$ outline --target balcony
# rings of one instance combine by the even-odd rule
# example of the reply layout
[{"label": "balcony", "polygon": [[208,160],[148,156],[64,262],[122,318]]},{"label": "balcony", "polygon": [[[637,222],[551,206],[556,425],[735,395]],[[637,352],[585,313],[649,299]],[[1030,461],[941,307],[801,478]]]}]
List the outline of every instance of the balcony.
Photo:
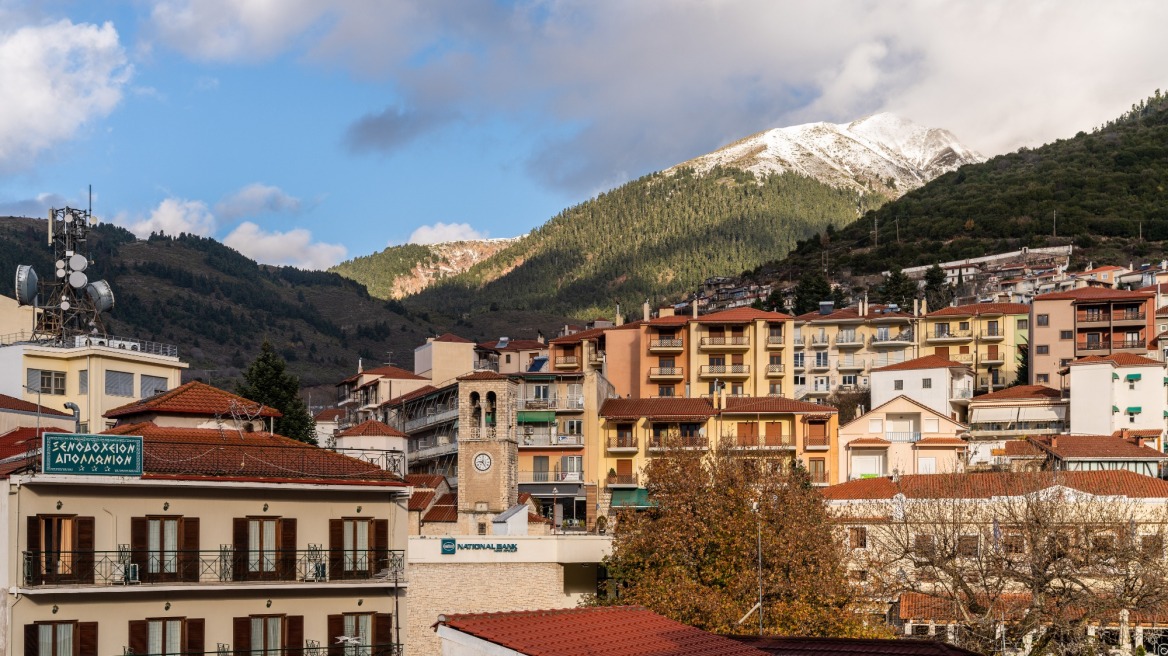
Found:
[{"label": "balcony", "polygon": [[894,443],[913,443],[918,442],[921,438],[921,432],[909,432],[897,431],[895,432],[886,432],[884,438],[888,441]]},{"label": "balcony", "polygon": [[475,360],[474,367],[475,370],[482,370],[498,372],[499,368],[498,362],[485,359]]},{"label": "balcony", "polygon": [[1138,310],[1133,310],[1129,311],[1115,311],[1112,316],[1112,325],[1136,325],[1145,323],[1147,318],[1146,312]]},{"label": "balcony", "polygon": [[837,334],[835,341],[835,345],[837,349],[854,348],[862,348],[865,342],[863,335],[854,331],[845,331]]},{"label": "balcony", "polygon": [[699,375],[704,378],[744,379],[749,377],[750,373],[750,366],[743,364],[733,364],[729,365],[704,365],[700,367]]},{"label": "balcony", "polygon": [[639,439],[634,435],[610,435],[606,441],[606,450],[615,453],[635,453],[639,451]]},{"label": "balcony", "polygon": [[863,359],[844,359],[837,361],[836,369],[841,372],[850,371],[854,372],[857,371],[864,371],[865,363]]},{"label": "balcony", "polygon": [[607,356],[604,351],[603,351],[593,349],[588,351],[588,362],[590,366],[599,367],[603,365]]},{"label": "balcony", "polygon": [[684,349],[684,344],[682,338],[661,338],[649,340],[649,353],[681,353]]},{"label": "balcony", "polygon": [[1000,351],[996,353],[989,353],[989,352],[979,355],[978,367],[993,366],[1002,366],[1005,362],[1005,356],[1003,352]]},{"label": "balcony", "polygon": [[580,365],[580,359],[575,355],[570,355],[568,356],[557,356],[555,359],[555,367],[558,369],[577,369]]},{"label": "balcony", "polygon": [[791,450],[795,448],[793,436],[789,435],[741,435],[732,432],[723,434],[722,439],[734,449],[748,449],[752,450],[763,449],[770,449]]},{"label": "balcony", "polygon": [[769,378],[780,377],[784,375],[785,371],[785,365],[781,364],[768,364],[766,367],[766,376]]},{"label": "balcony", "polygon": [[359,397],[352,389],[338,392],[337,403],[338,407],[343,407],[355,405],[359,402]]},{"label": "balcony", "polygon": [[581,448],[583,445],[583,436],[579,435],[568,435],[545,432],[533,432],[522,434],[519,438],[519,448]]},{"label": "balcony", "polygon": [[825,469],[819,469],[817,470],[809,470],[808,473],[810,483],[814,485],[827,485],[829,482],[829,472]]},{"label": "balcony", "polygon": [[991,342],[999,342],[1005,339],[1005,331],[998,329],[992,330],[984,330],[978,333],[978,337],[980,341]]},{"label": "balcony", "polygon": [[697,450],[708,449],[709,445],[708,438],[704,436],[671,436],[655,435],[649,437],[648,449],[651,451],[658,451],[675,448],[682,449],[693,449]]},{"label": "balcony", "polygon": [[969,330],[939,330],[926,335],[926,341],[931,344],[936,343],[952,343],[968,341],[972,339],[972,332]]},{"label": "balcony", "polygon": [[968,402],[973,396],[973,390],[970,388],[954,388],[951,390],[950,399],[952,401],[964,401]]},{"label": "balcony", "polygon": [[1093,354],[1104,353],[1110,351],[1127,349],[1146,350],[1146,341],[1142,339],[1120,339],[1112,340],[1104,339],[1076,342],[1076,354]]},{"label": "balcony", "polygon": [[830,447],[830,438],[826,435],[818,436],[804,435],[804,451],[827,451]]},{"label": "balcony", "polygon": [[796,335],[793,339],[793,343],[796,348],[802,348],[805,346],[805,342],[806,338],[801,335]]},{"label": "balcony", "polygon": [[811,341],[812,348],[827,348],[830,346],[831,342],[830,338],[825,335],[813,335]]},{"label": "balcony", "polygon": [[607,488],[634,488],[639,487],[638,475],[633,473],[627,474],[618,474],[614,473],[608,475],[606,479]]},{"label": "balcony", "polygon": [[428,408],[419,416],[406,420],[403,425],[403,430],[408,433],[426,428],[433,425],[458,419],[459,411],[457,405],[450,407],[442,407]]},{"label": "balcony", "polygon": [[770,334],[767,338],[766,347],[768,349],[781,349],[785,347],[785,340],[783,335]]},{"label": "balcony", "polygon": [[681,381],[684,377],[684,372],[682,367],[651,367],[649,371],[649,379],[657,381]]},{"label": "balcony", "polygon": [[831,367],[830,359],[823,358],[825,359],[815,358],[810,365],[812,371],[821,372],[829,371]]},{"label": "balcony", "polygon": [[583,481],[583,473],[578,471],[519,471],[518,483],[523,484],[554,483],[578,483]]},{"label": "balcony", "polygon": [[437,438],[433,438],[422,441],[413,442],[409,443],[408,462],[413,463],[425,461],[457,453],[458,449],[457,439],[451,436],[438,436]]},{"label": "balcony", "polygon": [[805,371],[806,367],[806,360],[804,359],[796,358],[794,361],[792,366],[794,371]]},{"label": "balcony", "polygon": [[895,335],[890,332],[878,332],[869,339],[869,346],[877,348],[904,348],[913,345],[913,336],[911,331],[903,331]]},{"label": "balcony", "polygon": [[809,397],[823,398],[829,396],[831,393],[831,385],[816,385],[811,387],[806,388],[805,395]]},{"label": "balcony", "polygon": [[743,336],[731,336],[729,337],[703,337],[700,341],[700,347],[703,350],[718,351],[744,351],[749,349],[750,343],[749,337]]},{"label": "balcony", "polygon": [[366,549],[332,553],[323,545],[305,550],[237,550],[230,544],[215,550],[178,551],[142,550],[50,552],[23,551],[23,582],[26,587],[123,586],[237,584],[272,584],[302,582],[322,583],[337,582],[404,583],[405,550]]}]

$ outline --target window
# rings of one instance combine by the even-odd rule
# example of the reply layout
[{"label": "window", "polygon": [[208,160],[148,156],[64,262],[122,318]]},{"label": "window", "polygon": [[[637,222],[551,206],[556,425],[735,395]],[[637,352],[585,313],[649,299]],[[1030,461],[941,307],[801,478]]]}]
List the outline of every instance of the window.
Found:
[{"label": "window", "polygon": [[347,644],[344,648],[344,656],[370,656],[373,642],[372,620],[372,614],[343,614],[344,635],[353,638],[357,638],[358,644]]},{"label": "window", "polygon": [[1049,355],[1049,345],[1035,345],[1035,351],[1037,355]]},{"label": "window", "polygon": [[127,372],[123,372],[108,370],[105,374],[105,393],[112,396],[133,397],[133,373]]},{"label": "window", "polygon": [[932,389],[932,382],[931,378],[922,379],[922,389]]},{"label": "window", "polygon": [[147,521],[147,542],[149,557],[146,563],[146,571],[150,573],[164,573],[169,574],[176,573],[178,565],[179,531],[180,519],[175,517],[149,517]]},{"label": "window", "polygon": [[815,367],[829,367],[829,360],[828,353],[824,351],[819,351],[815,353]]},{"label": "window", "polygon": [[856,386],[857,382],[857,374],[845,374],[841,376],[841,381],[842,385],[849,386]]},{"label": "window", "polygon": [[248,546],[247,567],[249,572],[275,572],[277,560],[277,519],[252,518],[248,520]]},{"label": "window", "polygon": [[1016,325],[1018,330],[1028,330],[1029,324],[1028,319],[1017,319]]},{"label": "window", "polygon": [[571,456],[562,456],[560,463],[560,473],[559,480],[564,481],[581,481],[583,476],[583,456],[577,455]]},{"label": "window", "polygon": [[1049,383],[1049,374],[1036,374],[1036,382],[1043,384]]},{"label": "window", "polygon": [[1038,314],[1036,317],[1036,322],[1038,327],[1045,327],[1049,326],[1049,314]]},{"label": "window", "polygon": [[27,382],[28,391],[51,395],[62,395],[66,394],[65,387],[66,376],[65,372],[36,369],[27,369]]},{"label": "window", "polygon": [[[549,482],[549,457],[545,455],[543,456],[533,456],[533,482]],[[618,426],[618,439],[625,438],[626,434],[623,430],[621,426]],[[631,442],[632,440],[631,426],[628,428],[627,439]],[[635,445],[635,441],[631,443]]]},{"label": "window", "polygon": [[1016,533],[1010,533],[1002,537],[1002,548],[1006,554],[1015,555],[1021,554],[1025,552],[1025,539],[1023,535]]},{"label": "window", "polygon": [[88,369],[83,369],[78,372],[79,389],[78,394],[87,394],[89,390],[88,379]]},{"label": "window", "polygon": [[148,398],[160,393],[167,391],[167,379],[164,377],[153,376],[142,374],[140,377],[140,394],[141,398]]},{"label": "window", "polygon": [[1060,340],[1073,340],[1073,331],[1069,330],[1060,330],[1059,336]]},{"label": "window", "polygon": [[880,434],[884,432],[883,427],[883,418],[874,418],[869,420],[869,425],[868,432],[875,434]]},{"label": "window", "polygon": [[[546,402],[549,398],[549,385],[545,384],[538,384],[532,386],[533,399]],[[672,367],[672,363],[668,366]]]},{"label": "window", "polygon": [[738,396],[745,396],[744,388],[744,384],[740,382],[736,382],[731,384],[731,395]]},{"label": "window", "polygon": [[201,654],[204,650],[205,621],[200,618],[154,618],[143,620],[130,620],[128,634],[129,640],[128,653],[164,656],[180,656],[184,654]]},{"label": "window", "polygon": [[235,559],[233,570],[235,580],[291,580],[296,572],[296,520],[292,518],[264,517],[234,518],[233,533]]},{"label": "window", "polygon": [[1064,359],[1060,359],[1059,364],[1060,367],[1066,367],[1070,365],[1071,361],[1071,359],[1067,358],[1062,358]]},{"label": "window", "polygon": [[572,435],[577,436],[582,435],[583,420],[577,419],[571,419],[566,421],[565,419],[563,429],[565,435]]},{"label": "window", "polygon": [[851,527],[849,530],[849,544],[851,549],[867,549],[867,531],[866,527]]},{"label": "window", "polygon": [[774,366],[782,366],[782,358],[781,354],[771,354],[769,357],[769,365]]},{"label": "window", "polygon": [[511,354],[505,354],[505,362],[506,364],[510,364],[511,362]]},{"label": "window", "polygon": [[914,552],[919,556],[931,556],[934,551],[934,536],[930,534],[918,534],[914,536]]},{"label": "window", "polygon": [[27,574],[30,584],[73,582],[92,582],[94,573],[94,518],[60,515],[39,515],[27,517],[27,540],[28,550],[34,559],[34,565]]},{"label": "window", "polygon": [[895,380],[893,381],[894,385],[894,390],[900,391],[899,390],[904,390],[903,380]]},{"label": "window", "polygon": [[40,656],[97,656],[97,622],[67,622],[48,622],[26,625],[25,639],[34,643],[25,645],[25,653]]},{"label": "window", "polygon": [[659,386],[658,392],[658,396],[663,397],[674,397],[674,386]]},{"label": "window", "polygon": [[797,386],[801,386],[806,385],[806,375],[794,375],[794,384]]},{"label": "window", "polygon": [[1145,558],[1156,559],[1162,558],[1164,550],[1163,543],[1163,539],[1161,535],[1144,535],[1140,537],[1141,552]]},{"label": "window", "polygon": [[[970,322],[966,321],[960,321],[959,324],[959,331],[970,331]],[[990,332],[996,332],[995,330]]]},{"label": "window", "polygon": [[[328,652],[334,656],[389,656],[393,651],[393,628],[392,613],[346,613],[342,615],[329,615],[327,619],[327,641],[330,646]],[[340,637],[356,638],[353,642],[340,648],[335,648]]]},{"label": "window", "polygon": [[251,616],[250,621],[250,651],[253,656],[280,656],[285,645],[284,624],[284,616]]},{"label": "window", "polygon": [[362,572],[368,572],[370,567],[370,558],[372,526],[373,522],[369,519],[341,519],[342,538],[341,540],[342,560],[341,564],[345,573]]},{"label": "window", "polygon": [[802,352],[797,352],[793,354],[793,362],[795,368],[803,368],[805,363],[805,354]]},{"label": "window", "polygon": [[477,531],[478,535],[487,535],[487,524],[484,522],[479,522],[477,527]]},{"label": "window", "polygon": [[782,384],[777,382],[770,382],[768,388],[768,394],[775,396],[782,396]]},{"label": "window", "polygon": [[182,621],[175,619],[147,620],[147,654],[169,656],[181,654],[185,650],[182,644]]},{"label": "window", "polygon": [[957,552],[959,556],[968,557],[977,557],[980,551],[979,546],[979,536],[975,535],[963,535],[958,537]]}]

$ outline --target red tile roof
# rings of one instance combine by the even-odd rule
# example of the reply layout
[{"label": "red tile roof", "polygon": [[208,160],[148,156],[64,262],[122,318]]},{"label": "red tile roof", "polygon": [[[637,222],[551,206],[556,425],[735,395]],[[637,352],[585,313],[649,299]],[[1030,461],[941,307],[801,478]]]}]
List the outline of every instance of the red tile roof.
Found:
[{"label": "red tile roof", "polygon": [[335,408],[326,408],[314,415],[314,420],[318,422],[335,422],[346,414],[343,409]]},{"label": "red tile roof", "polygon": [[457,497],[456,493],[446,493],[441,496],[421,519],[424,522],[456,522],[458,518],[457,507]]},{"label": "red tile roof", "polygon": [[1123,459],[1128,460],[1167,460],[1168,455],[1141,444],[1136,444],[1121,437],[1080,435],[1030,436],[1029,441],[1039,448],[1063,460]]},{"label": "red tile roof", "polygon": [[[9,410],[32,413],[34,414],[38,412],[38,405],[34,402],[30,402],[11,396],[0,394],[0,411]],[[72,417],[71,415],[44,405],[41,405],[39,410],[40,414],[45,415]]]},{"label": "red tile roof", "polygon": [[266,432],[246,432],[231,430],[165,427],[145,422],[119,426],[104,433],[143,436],[144,478],[175,478],[291,482],[341,485],[345,484],[405,486],[404,481],[396,474],[364,461]]},{"label": "red tile roof", "polygon": [[768,396],[764,397],[729,397],[725,399],[725,406],[721,414],[789,413],[829,413],[838,412],[836,407],[794,400],[788,398],[775,396]]},{"label": "red tile roof", "polygon": [[1158,437],[1164,432],[1160,429],[1121,429],[1113,433],[1111,437],[1121,437],[1126,432],[1129,436],[1137,438],[1153,438]]},{"label": "red tile roof", "polygon": [[770,312],[748,307],[736,308],[699,316],[696,321],[700,323],[743,323],[757,320],[774,321],[787,321],[795,318],[790,315],[778,312]]},{"label": "red tile roof", "polygon": [[1051,399],[1056,400],[1061,399],[1061,392],[1043,385],[1018,385],[975,397],[971,400],[974,402],[998,400],[1038,400]]},{"label": "red tile roof", "polygon": [[902,492],[906,497],[923,499],[952,498],[974,499],[1001,496],[1016,496],[1055,486],[1063,486],[1091,494],[1137,498],[1168,498],[1168,481],[1123,470],[1104,471],[1030,472],[992,472],[949,474],[902,475],[898,483],[889,477],[854,480],[829,487],[823,490],[824,497],[830,500],[869,500],[890,499]]},{"label": "red tile roof", "polygon": [[634,328],[637,328],[645,322],[642,320],[634,320],[636,321],[627,322],[621,325],[608,328],[606,330],[622,330]]},{"label": "red tile roof", "polygon": [[411,495],[408,502],[408,511],[423,511],[429,508],[437,493],[431,490],[416,490]]},{"label": "red tile roof", "polygon": [[1148,365],[1157,366],[1162,366],[1163,363],[1146,357],[1131,353],[1120,352],[1104,356],[1094,355],[1082,357],[1072,362],[1071,365],[1089,363],[1110,362],[1118,366],[1144,366]]},{"label": "red tile roof", "polygon": [[863,437],[847,442],[845,446],[848,448],[858,447],[877,448],[886,448],[891,446],[891,442],[885,439],[876,437]]},{"label": "red tile roof", "polygon": [[[899,601],[899,616],[901,620],[932,620],[940,622],[959,621],[953,599],[914,592],[901,593]],[[1008,615],[1012,618],[1019,618],[1023,616],[1030,605],[1031,595],[1023,593],[1000,595],[990,602],[996,610],[992,616]]]},{"label": "red tile roof", "polygon": [[39,434],[36,427],[18,427],[0,436],[0,459],[3,459],[29,452],[39,448],[39,436],[47,432],[59,432],[59,429],[41,427]]},{"label": "red tile roof", "polygon": [[595,328],[574,333],[566,336],[554,338],[549,341],[550,344],[562,345],[577,344],[585,340],[596,339],[604,335],[605,331],[613,329],[613,327],[605,327],[603,328]]},{"label": "red tile roof", "polygon": [[647,322],[641,322],[651,326],[675,326],[688,323],[693,318],[689,315],[685,314],[653,318]]},{"label": "red tile roof", "polygon": [[474,344],[473,340],[467,339],[449,332],[433,339],[436,342],[455,343],[469,343]]},{"label": "red tile roof", "polygon": [[1006,457],[1011,458],[1030,458],[1045,457],[1046,453],[1036,445],[1027,439],[1012,439],[1004,442],[1003,452]]},{"label": "red tile roof", "polygon": [[932,317],[993,315],[1006,314],[1029,314],[1030,305],[1018,303],[980,303],[948,307],[932,312],[925,316]]},{"label": "red tile roof", "polygon": [[192,381],[168,391],[112,409],[103,415],[108,418],[125,418],[145,414],[186,415],[213,417],[240,413],[265,417],[282,417],[281,413],[275,409],[226,391],[211,386],[198,381]]},{"label": "red tile roof", "polygon": [[600,409],[600,417],[612,419],[629,419],[648,418],[671,419],[706,418],[718,414],[708,398],[661,397],[657,398],[623,399],[607,399]]},{"label": "red tile roof", "polygon": [[944,447],[949,446],[964,447],[968,446],[967,442],[959,438],[953,437],[926,437],[919,440],[915,443],[915,447]]},{"label": "red tile roof", "polygon": [[381,378],[385,378],[399,380],[427,380],[427,379],[412,372],[396,367],[389,365],[385,365],[380,367],[365,369],[343,380],[338,385],[349,383],[357,380],[363,376],[377,376]]},{"label": "red tile roof", "polygon": [[460,376],[455,380],[462,381],[489,380],[503,380],[508,379],[508,376],[492,371],[476,371],[471,373]]},{"label": "red tile roof", "polygon": [[[432,385],[425,385],[417,389],[400,395],[389,400],[382,404],[385,406],[393,406],[420,398],[425,396],[440,389]],[[447,389],[445,387],[441,389]]]},{"label": "red tile roof", "polygon": [[382,422],[371,419],[337,433],[337,437],[368,436],[408,437],[406,434]]},{"label": "red tile roof", "polygon": [[874,372],[931,369],[938,368],[966,368],[966,365],[950,360],[947,358],[934,354],[870,370]]},{"label": "red tile roof", "polygon": [[485,349],[499,351],[545,350],[547,346],[546,344],[534,339],[510,339],[504,348],[497,345],[500,340],[495,340],[479,343],[478,346]]},{"label": "red tile roof", "polygon": [[730,636],[735,640],[775,656],[977,656],[977,653],[935,640],[918,638],[910,639],[903,638],[899,639],[833,638],[776,636]]},{"label": "red tile roof", "polygon": [[642,607],[626,606],[601,607],[448,615],[440,616],[439,624],[514,651],[532,656],[591,656],[595,654],[611,656],[760,656],[765,653],[731,639],[711,633],[668,619]]},{"label": "red tile roof", "polygon": [[902,311],[890,311],[887,306],[878,304],[869,304],[866,315],[860,315],[858,306],[852,306],[836,309],[828,315],[821,314],[818,310],[805,313],[795,317],[796,321],[807,322],[823,321],[827,322],[868,320],[888,318],[911,319],[912,315]]},{"label": "red tile roof", "polygon": [[1118,266],[1112,265],[1103,265],[1095,268],[1084,270],[1077,275],[1100,272],[1107,272],[1121,270],[1126,270],[1123,268]]},{"label": "red tile roof", "polygon": [[407,474],[405,478],[406,482],[413,487],[418,488],[437,489],[446,482],[445,476],[437,474]]},{"label": "red tile roof", "polygon": [[1147,300],[1153,296],[1152,292],[1119,290],[1106,287],[1085,287],[1059,292],[1053,292],[1036,296],[1033,301],[1058,300],[1086,301],[1107,300]]}]

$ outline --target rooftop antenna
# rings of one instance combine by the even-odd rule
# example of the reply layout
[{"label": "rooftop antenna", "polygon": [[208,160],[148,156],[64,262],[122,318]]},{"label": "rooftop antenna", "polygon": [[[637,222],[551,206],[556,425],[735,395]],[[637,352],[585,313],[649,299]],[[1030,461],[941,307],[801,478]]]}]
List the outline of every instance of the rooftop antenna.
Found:
[{"label": "rooftop antenna", "polygon": [[386,360],[385,365],[389,366],[393,366],[393,360],[394,350],[386,350]]}]

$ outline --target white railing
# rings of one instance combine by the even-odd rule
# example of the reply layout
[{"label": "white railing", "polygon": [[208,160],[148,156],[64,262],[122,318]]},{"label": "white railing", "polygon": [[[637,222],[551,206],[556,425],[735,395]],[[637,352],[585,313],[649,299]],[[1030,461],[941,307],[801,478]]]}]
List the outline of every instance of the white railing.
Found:
[{"label": "white railing", "polygon": [[911,443],[919,441],[921,438],[921,432],[885,432],[885,439],[894,443]]},{"label": "white railing", "polygon": [[458,418],[459,414],[459,410],[457,406],[443,410],[437,410],[432,414],[425,414],[422,416],[407,420],[403,424],[404,431],[409,432],[421,429],[434,424],[454,420]]}]

